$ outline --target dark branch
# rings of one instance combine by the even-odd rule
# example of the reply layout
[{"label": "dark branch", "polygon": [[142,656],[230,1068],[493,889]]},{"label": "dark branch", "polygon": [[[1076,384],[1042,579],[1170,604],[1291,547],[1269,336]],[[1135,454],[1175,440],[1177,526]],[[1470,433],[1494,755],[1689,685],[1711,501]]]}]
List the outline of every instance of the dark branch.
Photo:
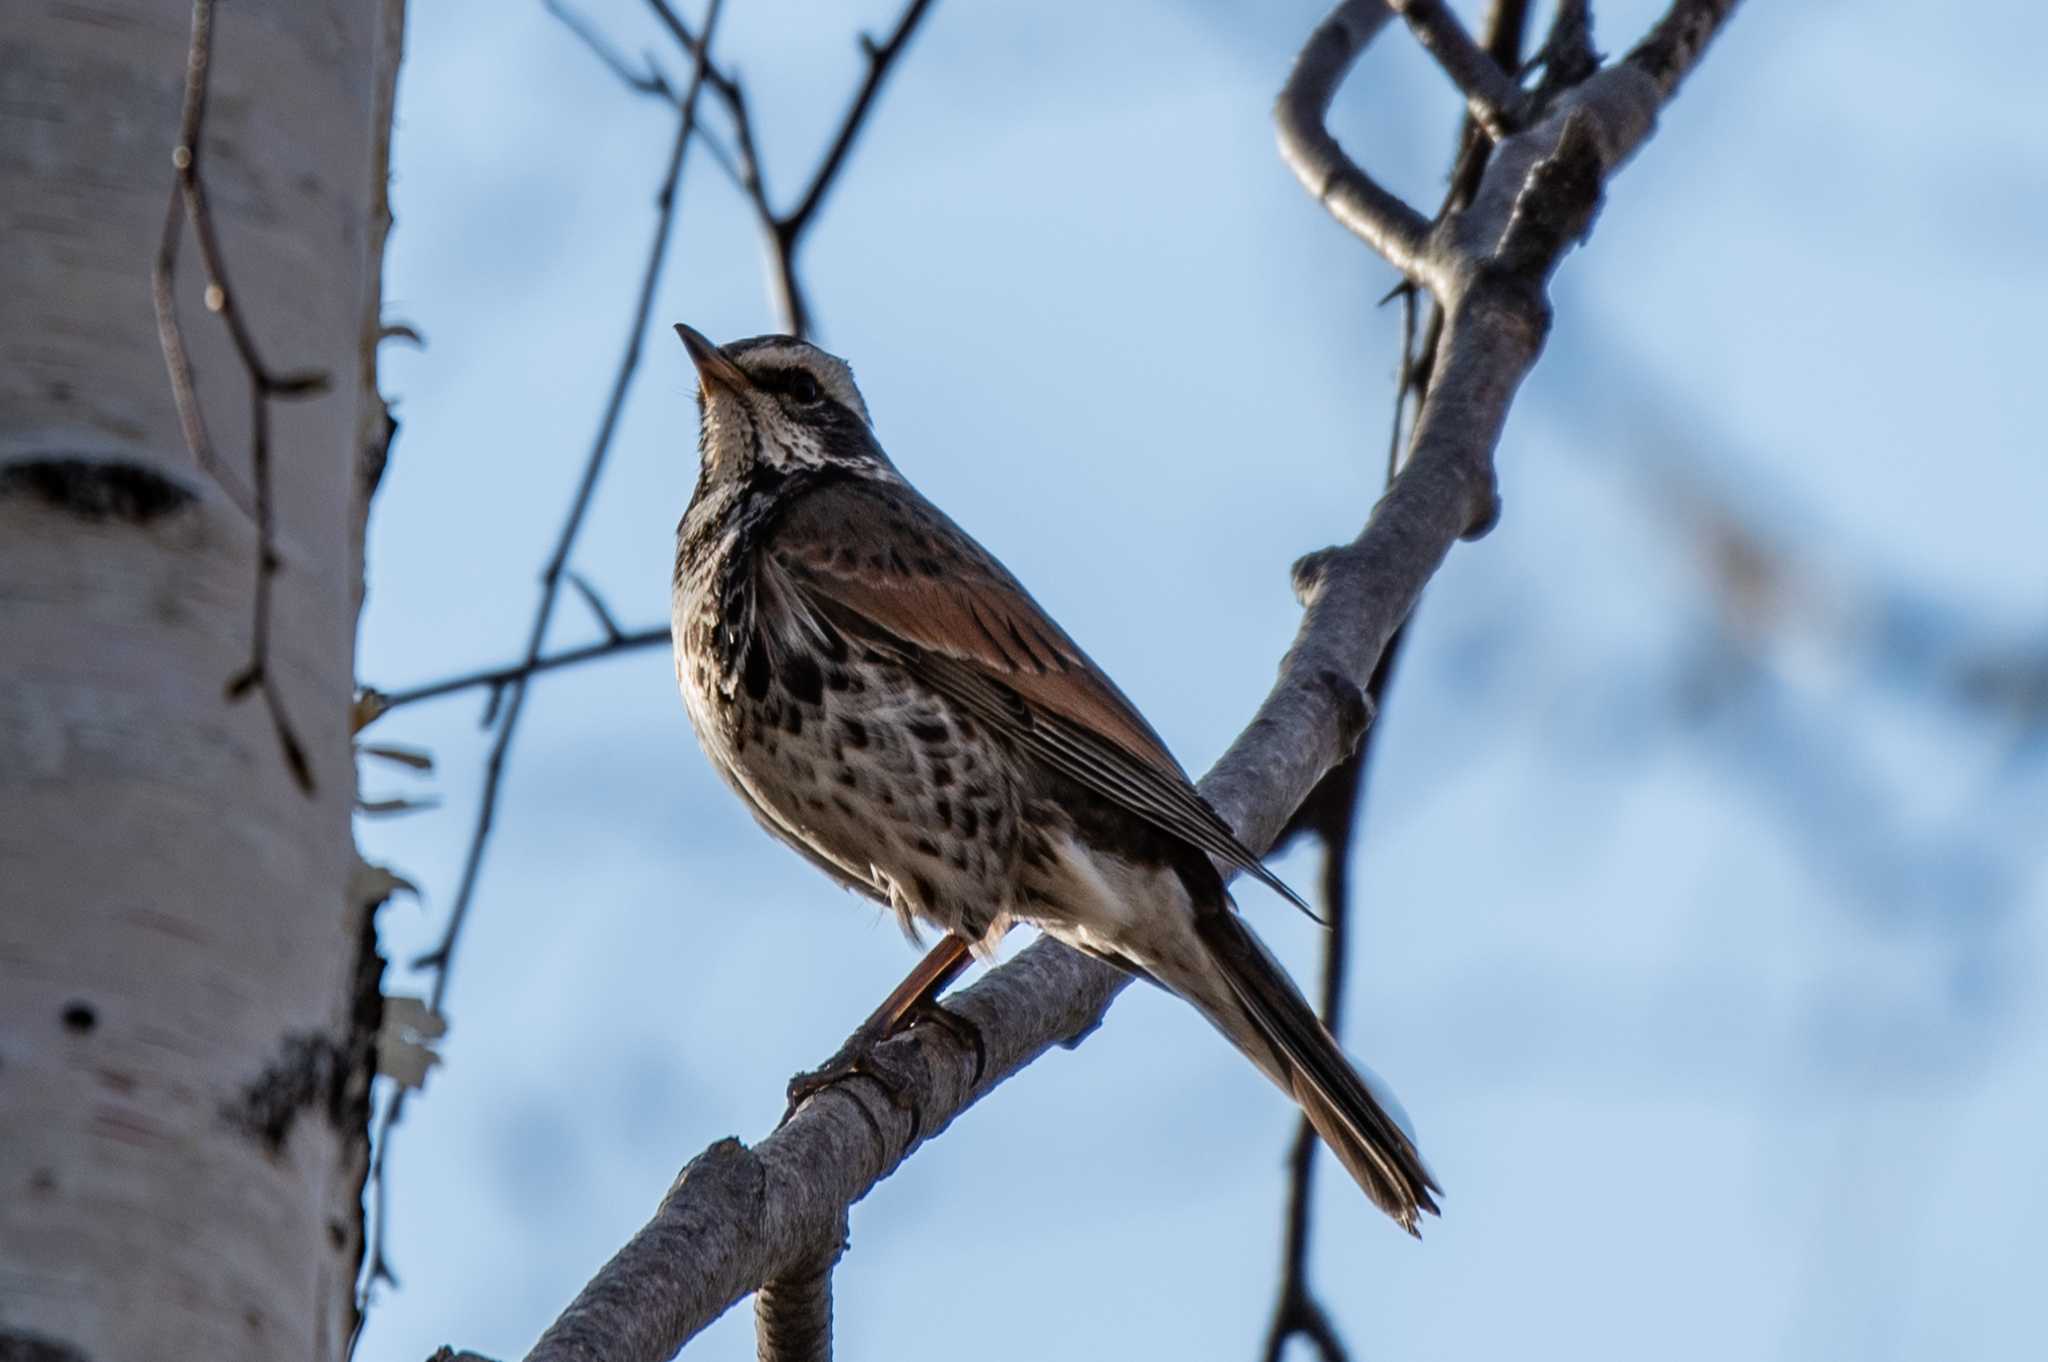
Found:
[{"label": "dark branch", "polygon": [[[246,663],[225,682],[224,695],[232,702],[260,692],[287,767],[301,791],[310,794],[316,788],[310,762],[290,720],[270,663],[273,580],[281,564],[276,547],[270,436],[270,403],[319,395],[329,382],[322,372],[276,372],[265,363],[230,283],[206,192],[201,165],[212,62],[213,0],[194,0],[178,136],[172,155],[175,177],[152,274],[152,293],[161,345],[184,438],[193,457],[255,523],[258,538],[250,648]],[[204,305],[224,322],[250,387],[252,492],[226,470],[211,441],[179,319],[176,300],[176,267],[184,224],[191,224],[205,278]]]},{"label": "dark branch", "polygon": [[616,644],[625,636],[611,612],[592,585],[579,573],[570,571],[565,574],[567,579],[596,619],[609,642]]},{"label": "dark branch", "polygon": [[1390,486],[1398,471],[1403,446],[1404,416],[1411,391],[1419,395],[1427,385],[1417,385],[1415,373],[1415,341],[1417,306],[1417,289],[1413,284],[1405,282],[1398,290],[1402,307],[1402,327],[1400,337],[1400,352],[1389,429],[1385,476],[1386,483]]},{"label": "dark branch", "polygon": [[1506,137],[1520,121],[1525,101],[1519,87],[1489,52],[1473,41],[1453,12],[1439,0],[1385,0],[1389,7],[1402,15],[1420,42],[1466,97],[1469,115],[1496,141]]},{"label": "dark branch", "polygon": [[831,1272],[845,1245],[844,1229],[816,1259],[764,1284],[756,1294],[757,1362],[828,1362],[832,1355],[832,1311]]},{"label": "dark branch", "polygon": [[[1342,995],[1348,956],[1349,898],[1348,862],[1357,830],[1366,773],[1378,722],[1362,738],[1357,752],[1327,775],[1297,813],[1291,831],[1313,831],[1325,846],[1323,900],[1332,928],[1324,944],[1321,1008],[1326,1025],[1340,1035]],[[1283,1242],[1283,1267],[1265,1345],[1266,1362],[1279,1362],[1291,1337],[1308,1338],[1325,1362],[1343,1362],[1347,1355],[1334,1325],[1308,1281],[1316,1139],[1311,1124],[1301,1121],[1289,1154],[1290,1187]],[[1427,395],[1427,372],[1415,355],[1418,286],[1406,280],[1396,290],[1402,305],[1400,359],[1393,396],[1385,480],[1390,488],[1400,468],[1406,401],[1412,392],[1419,402]],[[1527,0],[1495,0],[1485,20],[1483,52],[1502,71],[1518,70],[1527,21]],[[1468,203],[1494,143],[1469,112],[1460,135],[1442,216]],[[1376,715],[1383,715],[1393,670],[1413,619],[1397,630],[1375,668],[1366,690]],[[1441,327],[1442,309],[1432,302],[1432,349]],[[1567,8],[1584,0],[1564,0]]]},{"label": "dark branch", "polygon": [[[441,1013],[452,976],[452,964],[474,896],[483,856],[491,835],[505,764],[523,707],[528,679],[544,669],[542,649],[569,558],[612,441],[623,405],[639,363],[645,329],[669,246],[687,149],[693,137],[699,97],[710,73],[709,49],[723,0],[710,0],[702,39],[692,50],[692,77],[677,111],[677,125],[655,201],[656,221],[612,389],[570,507],[542,573],[542,587],[522,662],[501,680],[461,678],[424,689],[443,694],[475,684],[492,684],[498,730],[486,762],[482,795],[455,903],[438,945],[413,964],[434,972],[428,1007]],[[371,1180],[378,1209],[366,1271],[358,1290],[359,1310],[366,1310],[370,1291],[377,1282],[394,1280],[386,1256],[385,1167],[392,1131],[403,1116],[408,1090],[401,1087],[389,1098],[378,1128]],[[604,651],[625,651],[625,635],[604,644]]]},{"label": "dark branch", "polygon": [[588,19],[558,0],[541,0],[546,11],[561,22],[627,87],[638,93],[673,103],[678,100],[678,95],[664,74],[649,56],[645,73],[633,70],[618,51]]},{"label": "dark branch", "polygon": [[601,642],[499,667],[474,671],[388,693],[364,692],[377,716],[402,707],[473,689],[488,688],[497,691],[544,673],[612,656],[670,644],[670,628],[665,625],[620,633]]},{"label": "dark branch", "polygon": [[[929,8],[932,0],[910,0],[887,40],[878,45],[864,36],[861,41],[868,62],[865,75],[797,205],[787,213],[778,213],[767,190],[744,89],[736,77],[713,71],[710,82],[732,119],[736,152],[721,162],[753,206],[766,250],[779,313],[787,334],[809,337],[812,319],[797,267],[799,247],[867,122],[880,89]],[[649,0],[650,7],[679,43],[689,48],[693,41],[690,30],[668,0]]]},{"label": "dark branch", "polygon": [[1639,45],[1627,55],[1625,62],[1653,78],[1663,99],[1668,101],[1684,78],[1697,63],[1717,31],[1735,7],[1737,0],[1676,0],[1665,15]]},{"label": "dark branch", "polygon": [[814,173],[799,204],[780,221],[781,230],[793,238],[804,233],[836,179],[865,122],[875,98],[902,50],[930,7],[930,0],[910,0],[889,38],[878,46],[863,35],[861,42],[868,61],[867,74],[840,124],[831,146]]},{"label": "dark branch", "polygon": [[[1297,835],[1313,835],[1323,844],[1321,903],[1330,928],[1324,942],[1319,1009],[1331,1032],[1340,1036],[1351,923],[1350,862],[1358,831],[1368,765],[1379,725],[1377,720],[1367,728],[1355,752],[1325,775],[1297,812],[1275,849]],[[1321,1144],[1305,1118],[1299,1124],[1288,1158],[1290,1185],[1285,1226],[1282,1273],[1265,1344],[1266,1362],[1278,1362],[1290,1337],[1307,1336],[1327,1362],[1344,1362],[1348,1355],[1331,1320],[1309,1284],[1308,1271],[1315,1156]],[[1407,632],[1406,624],[1391,638],[1365,689],[1374,714],[1383,714],[1386,694]]]},{"label": "dark branch", "polygon": [[[693,55],[696,64],[681,107],[664,175],[656,195],[656,223],[628,327],[625,346],[600,422],[561,528],[541,575],[541,594],[530,625],[522,667],[530,670],[539,661],[570,556],[607,458],[622,410],[640,361],[646,327],[671,238],[681,174],[695,125],[697,103],[710,66],[704,54],[717,20],[721,0],[712,0],[702,41]],[[429,1004],[438,1011],[448,986],[451,959],[472,902],[483,855],[491,832],[504,764],[524,708],[526,682],[523,676],[507,682],[497,735],[487,760],[483,794],[456,899],[440,944],[414,964],[438,972]]]},{"label": "dark branch", "polygon": [[1328,130],[1324,118],[1354,59],[1372,40],[1392,15],[1380,0],[1354,0],[1340,6],[1316,28],[1302,50],[1275,106],[1281,155],[1303,184],[1339,221],[1366,240],[1399,271],[1412,278],[1420,267],[1429,223],[1403,201],[1383,189],[1352,161]]},{"label": "dark branch", "polygon": [[[1468,113],[1460,132],[1459,149],[1438,219],[1446,218],[1470,205],[1495,143]],[[1488,54],[1505,70],[1519,69],[1528,23],[1529,0],[1495,0],[1486,18],[1484,46]],[[1440,305],[1432,299],[1426,326],[1418,348],[1412,331],[1404,330],[1402,367],[1404,372],[1399,392],[1403,398],[1412,395],[1419,401],[1427,390],[1446,315]],[[1570,29],[1574,12],[1584,15],[1588,0],[1562,0],[1552,31],[1552,40]],[[1538,108],[1548,107],[1551,73],[1547,67],[1543,87],[1537,92]],[[1404,311],[1404,326],[1412,320],[1416,288],[1411,282],[1404,285],[1410,310]],[[1398,407],[1393,449],[1390,453],[1390,468],[1398,464],[1400,427]],[[1572,77],[1572,83],[1591,74],[1598,61]]]},{"label": "dark branch", "polygon": [[1538,107],[1546,107],[1557,94],[1585,80],[1598,70],[1601,59],[1593,44],[1590,0],[1561,0],[1545,41],[1531,62],[1542,66],[1543,74],[1533,96]]}]

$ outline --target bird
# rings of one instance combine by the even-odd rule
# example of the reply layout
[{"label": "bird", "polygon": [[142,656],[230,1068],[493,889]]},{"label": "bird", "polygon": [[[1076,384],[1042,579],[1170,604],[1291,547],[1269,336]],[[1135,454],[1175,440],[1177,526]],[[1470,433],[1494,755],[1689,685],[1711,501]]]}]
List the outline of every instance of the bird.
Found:
[{"label": "bird", "polygon": [[678,530],[671,600],[677,685],[710,763],[765,829],[835,881],[892,909],[914,941],[921,923],[948,936],[869,1021],[880,1034],[919,1013],[972,954],[984,956],[1019,921],[1183,998],[1296,1103],[1370,1199],[1412,1235],[1441,1190],[1421,1157],[1405,1114],[1382,1081],[1351,1061],[1235,907],[1217,865],[1249,874],[1305,908],[1207,803],[1141,713],[996,558],[911,485],[885,454],[847,362],[797,337],[768,334],[721,345],[678,323],[698,380],[700,473]]}]

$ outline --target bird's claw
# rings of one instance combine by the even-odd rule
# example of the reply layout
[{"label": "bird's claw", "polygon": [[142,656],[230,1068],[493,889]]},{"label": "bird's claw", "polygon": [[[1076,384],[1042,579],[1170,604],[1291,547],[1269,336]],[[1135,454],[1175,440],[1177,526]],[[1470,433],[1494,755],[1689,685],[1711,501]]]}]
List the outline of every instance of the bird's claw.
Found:
[{"label": "bird's claw", "polygon": [[[890,1026],[865,1026],[855,1032],[826,1063],[792,1077],[786,1091],[787,1104],[780,1123],[786,1123],[808,1099],[852,1077],[864,1077],[876,1085],[893,1108],[906,1113],[911,1119],[910,1144],[919,1140],[924,1128],[923,1112],[910,1093],[911,1082],[898,1070],[878,1057],[878,1046],[920,1024],[935,1025],[973,1052],[974,1064],[969,1090],[979,1085],[986,1071],[987,1049],[979,1028],[965,1017],[940,1005],[935,999],[917,1001]],[[855,1103],[880,1140],[882,1133],[865,1103]]]},{"label": "bird's claw", "polygon": [[963,1015],[945,1007],[935,999],[927,998],[915,1003],[905,1017],[905,1027],[927,1022],[946,1032],[973,1053],[974,1065],[968,1088],[970,1092],[979,1086],[985,1074],[987,1062],[987,1053],[984,1039],[978,1026]]},{"label": "bird's claw", "polygon": [[[787,1103],[781,1124],[790,1120],[801,1106],[812,1097],[851,1078],[862,1076],[875,1084],[892,1107],[909,1115],[912,1124],[911,1137],[913,1144],[923,1126],[921,1109],[909,1094],[909,1082],[902,1074],[877,1058],[876,1049],[895,1034],[888,1028],[864,1027],[856,1031],[825,1064],[791,1077],[786,1093]],[[883,1133],[866,1103],[856,1100],[854,1105],[869,1124],[879,1143],[883,1141]]]}]

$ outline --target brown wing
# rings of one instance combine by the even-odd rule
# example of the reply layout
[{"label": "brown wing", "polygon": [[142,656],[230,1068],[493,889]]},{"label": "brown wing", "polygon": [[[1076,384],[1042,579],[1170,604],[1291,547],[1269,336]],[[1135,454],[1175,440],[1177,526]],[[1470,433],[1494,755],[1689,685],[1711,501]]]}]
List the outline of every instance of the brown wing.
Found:
[{"label": "brown wing", "polygon": [[789,507],[768,539],[765,556],[822,615],[871,644],[897,651],[920,677],[1047,765],[1220,860],[1253,875],[1307,911],[1303,901],[1263,865],[1201,797],[1153,729],[1119,690],[993,557],[907,485],[835,481],[810,491]]}]

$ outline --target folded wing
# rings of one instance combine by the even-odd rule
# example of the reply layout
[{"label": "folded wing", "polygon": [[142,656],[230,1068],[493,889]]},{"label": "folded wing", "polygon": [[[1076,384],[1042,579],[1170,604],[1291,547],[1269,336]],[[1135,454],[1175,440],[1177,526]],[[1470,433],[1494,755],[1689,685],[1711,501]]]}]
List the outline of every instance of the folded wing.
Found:
[{"label": "folded wing", "polygon": [[1194,789],[1186,774],[1134,706],[1004,568],[907,485],[840,481],[816,487],[790,505],[768,538],[766,565],[784,579],[774,585],[805,602],[820,618],[866,645],[894,653],[920,678],[1047,766],[1205,852],[1258,878],[1307,912],[1307,904],[1264,866]]}]

